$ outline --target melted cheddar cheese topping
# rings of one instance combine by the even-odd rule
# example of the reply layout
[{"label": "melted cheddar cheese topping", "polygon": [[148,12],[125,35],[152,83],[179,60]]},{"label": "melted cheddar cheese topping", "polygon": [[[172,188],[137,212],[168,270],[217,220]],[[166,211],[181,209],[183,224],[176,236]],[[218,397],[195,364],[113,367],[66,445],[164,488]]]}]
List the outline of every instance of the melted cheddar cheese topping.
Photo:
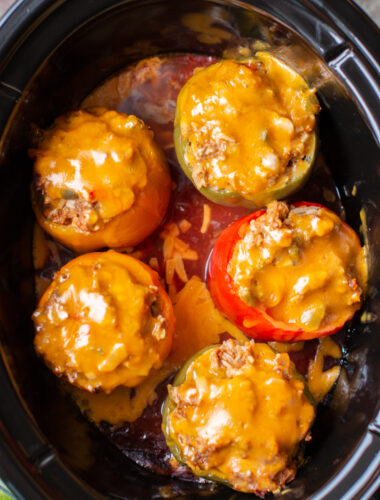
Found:
[{"label": "melted cheddar cheese topping", "polygon": [[175,372],[191,357],[202,348],[220,342],[220,335],[227,334],[243,342],[247,339],[236,326],[223,317],[214,304],[204,282],[193,276],[173,299],[173,308],[176,321],[171,351],[169,356],[162,367],[154,371],[137,387],[132,391],[126,387],[118,387],[111,394],[99,393],[90,393],[74,387],[71,392],[80,408],[88,417],[98,425],[105,421],[117,426],[127,422],[132,422],[139,418],[147,406],[155,400],[156,396],[155,390],[158,384],[162,382],[171,374]]},{"label": "melted cheddar cheese topping", "polygon": [[140,262],[129,256],[110,251],[105,253],[86,254],[72,261],[61,269],[41,299],[38,307],[33,315],[36,331],[35,348],[55,374],[65,377],[69,382],[88,391],[102,390],[108,392],[120,385],[131,387],[138,385],[148,376],[153,368],[159,368],[169,353],[172,340],[172,326],[168,317],[171,311],[166,310],[169,299],[164,303],[163,296],[164,292],[152,278],[152,272]]},{"label": "melted cheddar cheese topping", "polygon": [[310,144],[314,140],[315,116],[319,109],[313,90],[309,89],[301,77],[280,61],[266,54],[260,54],[260,61],[251,59],[245,62],[225,60],[195,73],[182,90],[178,102],[177,121],[180,125],[181,135],[187,146],[185,150],[185,161],[191,167],[193,180],[198,189],[203,187],[237,193],[247,198],[270,187],[286,184],[296,169],[304,169],[307,162],[306,157],[310,151]]},{"label": "melted cheddar cheese topping", "polygon": [[252,341],[243,344],[231,339],[219,346],[215,346],[205,351],[193,360],[186,370],[185,379],[176,387],[169,386],[169,395],[172,407],[167,416],[166,433],[175,444],[180,459],[196,473],[227,482],[238,491],[265,493],[278,491],[285,483],[294,478],[296,469],[295,458],[300,441],[309,438],[309,430],[315,415],[314,408],[304,395],[305,383],[294,375],[294,367],[287,353],[275,353],[267,344],[256,344]]},{"label": "melted cheddar cheese topping", "polygon": [[314,206],[302,206],[290,209],[284,202],[272,202],[264,215],[252,221],[241,230],[241,239],[237,242],[228,269],[238,295],[249,305],[262,308],[274,319],[300,327],[310,332],[329,327],[337,327],[343,324],[360,308],[366,283],[367,266],[364,252],[359,240],[352,229],[341,221],[337,215],[323,208]]},{"label": "melted cheddar cheese topping", "polygon": [[29,152],[34,159],[34,189],[44,216],[48,221],[63,225],[72,225],[77,231],[88,233],[101,230],[104,224],[122,213],[132,208],[139,194],[145,189],[152,170],[166,168],[166,164],[161,152],[153,139],[153,133],[139,118],[103,108],[95,108],[89,111],[79,110],[58,118],[53,127],[45,132],[38,148]]}]

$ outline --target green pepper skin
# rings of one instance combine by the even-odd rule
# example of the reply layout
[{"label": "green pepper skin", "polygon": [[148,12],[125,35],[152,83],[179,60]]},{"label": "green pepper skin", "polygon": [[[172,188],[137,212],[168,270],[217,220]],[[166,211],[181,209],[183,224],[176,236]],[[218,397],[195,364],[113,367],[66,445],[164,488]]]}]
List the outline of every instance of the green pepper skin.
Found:
[{"label": "green pepper skin", "polygon": [[[316,130],[314,130],[307,153],[305,156],[306,168],[299,167],[286,184],[280,182],[266,190],[258,193],[253,194],[248,198],[244,197],[238,193],[224,190],[215,190],[211,188],[197,188],[199,192],[212,202],[226,206],[236,206],[243,207],[254,210],[263,207],[271,201],[276,200],[285,199],[300,189],[308,180],[312,171],[316,159],[318,148],[318,136]],[[185,174],[195,186],[192,175],[192,168],[185,160],[185,154],[188,144],[183,138],[180,131],[181,115],[181,91],[178,97],[174,127],[174,145],[178,161],[182,169]],[[308,85],[300,75],[290,68],[287,70],[295,75],[299,82],[301,88],[308,88]],[[315,95],[310,95],[310,109],[319,104]],[[260,52],[253,58],[261,62],[261,58],[268,57],[269,54]],[[236,60],[242,63],[248,62],[246,58]],[[207,71],[207,68],[200,71]],[[186,88],[187,84],[182,88]]]},{"label": "green pepper skin", "polygon": [[[178,447],[176,442],[170,437],[168,422],[170,412],[174,410],[174,405],[169,395],[168,395],[163,406],[162,413],[162,429],[168,446],[175,459],[181,464],[187,466]],[[175,377],[172,385],[175,387],[180,385],[185,381],[187,372],[191,364],[200,356],[206,352],[219,346],[217,345],[212,345],[204,348],[199,351],[194,355],[184,364]],[[220,476],[217,471],[209,472],[205,472],[199,469],[194,470],[189,468],[194,474],[203,478],[221,483],[228,487],[232,488],[231,484]]]},{"label": "green pepper skin", "polygon": [[[181,464],[186,466],[186,463],[176,442],[170,435],[168,422],[170,413],[175,410],[175,405],[168,394],[162,409],[162,430],[166,440],[167,445],[176,460]],[[203,348],[194,355],[184,364],[175,377],[172,385],[176,387],[180,385],[185,381],[188,370],[193,362],[199,357],[209,350],[219,347],[217,343]],[[233,489],[232,485],[215,469],[208,472],[203,471],[199,469],[190,469],[195,475],[220,483]],[[309,403],[311,403],[315,409],[317,405],[309,389],[305,378],[294,367],[293,371],[293,375],[304,383],[304,394]],[[298,462],[302,463],[303,457],[301,442],[298,457]],[[255,493],[259,496],[264,496],[259,491]],[[276,352],[273,348],[269,346],[272,350]]]}]

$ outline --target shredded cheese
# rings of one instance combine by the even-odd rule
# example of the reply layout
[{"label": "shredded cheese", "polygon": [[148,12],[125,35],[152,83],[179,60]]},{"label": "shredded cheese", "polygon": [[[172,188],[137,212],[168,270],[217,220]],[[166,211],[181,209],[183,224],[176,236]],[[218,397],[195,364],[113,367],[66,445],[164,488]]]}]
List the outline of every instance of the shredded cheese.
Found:
[{"label": "shredded cheese", "polygon": [[171,258],[172,258],[174,250],[174,243],[175,241],[173,236],[169,235],[164,239],[163,250],[163,256],[165,261],[166,261]]},{"label": "shredded cheese", "polygon": [[186,219],[182,219],[179,224],[179,228],[182,233],[184,233],[191,228],[192,224]]},{"label": "shredded cheese", "polygon": [[174,243],[174,249],[178,251],[181,255],[186,252],[187,248],[188,250],[188,245],[184,242],[178,238],[175,238]]},{"label": "shredded cheese", "polygon": [[174,275],[175,269],[175,262],[173,258],[169,259],[167,259],[165,263],[165,280],[168,285],[171,285],[173,282]]},{"label": "shredded cheese", "polygon": [[180,233],[179,229],[176,223],[172,222],[167,224],[166,224],[163,231],[160,233],[161,238],[166,238],[164,237],[171,235],[169,236],[177,237]]},{"label": "shredded cheese", "polygon": [[185,283],[189,280],[188,279],[184,265],[183,258],[177,255],[173,258],[175,269],[176,272],[181,281]]},{"label": "shredded cheese", "polygon": [[181,255],[184,260],[194,260],[192,261],[198,260],[198,253],[194,250],[188,248],[187,250],[182,252],[182,255]]},{"label": "shredded cheese", "polygon": [[200,231],[203,234],[207,232],[211,219],[211,209],[210,205],[206,204],[204,204],[203,207],[203,218],[202,225]]},{"label": "shredded cheese", "polygon": [[[163,240],[163,254],[165,270],[165,280],[168,286],[172,286],[175,274],[182,282],[186,283],[188,279],[184,263],[184,260],[198,260],[198,255],[196,251],[191,249],[188,244],[179,238],[180,230],[177,224],[171,222],[165,226],[160,236]],[[181,222],[185,229],[191,226],[185,219]]]}]

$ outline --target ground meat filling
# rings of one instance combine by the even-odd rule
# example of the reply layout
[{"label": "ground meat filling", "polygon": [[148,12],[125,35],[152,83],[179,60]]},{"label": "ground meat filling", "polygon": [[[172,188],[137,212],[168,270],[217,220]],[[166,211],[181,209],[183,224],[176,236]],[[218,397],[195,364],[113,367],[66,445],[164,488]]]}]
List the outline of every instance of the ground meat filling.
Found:
[{"label": "ground meat filling", "polygon": [[80,196],[73,191],[66,189],[62,190],[62,198],[55,199],[51,199],[46,192],[43,181],[40,176],[35,176],[33,184],[39,205],[44,216],[48,221],[65,226],[71,225],[75,229],[84,233],[89,233],[101,229],[106,221],[101,218],[97,208],[98,203],[96,201],[92,202]]},{"label": "ground meat filling", "polygon": [[210,121],[198,130],[194,130],[190,131],[194,134],[194,141],[190,143],[195,160],[196,160],[193,165],[192,176],[196,187],[199,189],[209,186],[212,180],[204,167],[204,163],[207,161],[225,162],[227,158],[227,152],[232,150],[236,145],[236,141],[222,132],[218,126],[212,121]]},{"label": "ground meat filling", "polygon": [[169,395],[175,407],[168,417],[169,436],[176,442],[182,459],[195,473],[208,474],[211,478],[226,481],[236,490],[261,494],[279,491],[285,484],[294,478],[296,471],[295,459],[300,441],[310,438],[309,428],[314,417],[314,409],[304,396],[304,383],[294,376],[294,368],[287,354],[277,354],[265,344],[257,344],[253,341],[242,344],[231,338],[220,345],[205,351],[191,363],[187,370],[185,379],[179,386],[169,386]]},{"label": "ground meat filling", "polygon": [[285,240],[292,236],[292,231],[291,227],[288,227],[286,220],[289,213],[289,206],[284,202],[274,202],[269,204],[265,213],[253,223],[250,224],[250,231],[246,234],[247,242],[252,245],[257,246],[265,244],[269,245],[273,242],[278,241]]},{"label": "ground meat filling", "polygon": [[263,308],[275,319],[299,326],[311,331],[330,325],[343,323],[361,304],[365,282],[365,258],[359,240],[351,229],[342,223],[336,215],[319,206],[308,206],[290,207],[284,202],[271,202],[264,214],[241,227],[239,235],[241,239],[237,242],[228,266],[228,272],[233,279],[234,287],[241,299],[250,305]]},{"label": "ground meat filling", "polygon": [[254,344],[253,342],[242,345],[238,344],[231,339],[229,339],[222,344],[221,347],[212,352],[210,359],[212,369],[216,371],[225,370],[227,378],[232,378],[240,372],[244,366],[253,364],[255,359],[254,354]]}]

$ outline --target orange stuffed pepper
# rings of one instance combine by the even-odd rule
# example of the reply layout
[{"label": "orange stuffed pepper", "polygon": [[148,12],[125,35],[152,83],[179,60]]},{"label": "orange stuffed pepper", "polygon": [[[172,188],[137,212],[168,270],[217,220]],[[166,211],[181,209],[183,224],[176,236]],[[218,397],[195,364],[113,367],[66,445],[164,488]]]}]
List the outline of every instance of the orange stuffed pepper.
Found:
[{"label": "orange stuffed pepper", "polygon": [[134,387],[140,383],[155,369],[160,368],[171,348],[174,326],[174,317],[171,301],[161,285],[157,273],[135,258],[111,250],[107,252],[85,254],[71,261],[57,272],[54,280],[43,295],[33,316],[36,331],[35,344],[36,350],[55,374],[63,377],[76,386],[91,392],[101,390],[109,392],[119,385]]},{"label": "orange stuffed pepper", "polygon": [[30,155],[34,160],[34,176],[32,186],[32,205],[38,221],[44,230],[66,246],[80,252],[92,251],[105,247],[117,248],[136,245],[148,236],[160,223],[165,214],[170,199],[171,181],[168,167],[163,153],[153,138],[153,133],[139,118],[99,107],[88,111],[76,111],[58,118],[51,129],[45,131],[37,149],[30,150]]}]

